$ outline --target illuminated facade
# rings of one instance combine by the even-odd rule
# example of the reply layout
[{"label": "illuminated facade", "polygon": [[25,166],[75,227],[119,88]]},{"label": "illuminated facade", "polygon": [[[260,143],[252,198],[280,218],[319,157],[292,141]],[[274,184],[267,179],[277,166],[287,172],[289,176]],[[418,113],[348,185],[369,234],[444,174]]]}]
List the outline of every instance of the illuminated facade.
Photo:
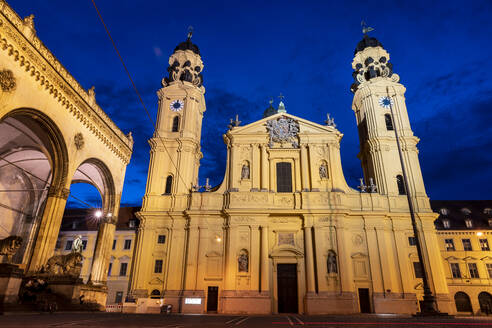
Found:
[{"label": "illuminated facade", "polygon": [[[137,302],[125,304],[125,311],[148,312],[158,311],[159,304],[150,297],[161,298],[177,312],[262,313],[294,312],[305,313],[416,313],[422,296],[421,271],[413,241],[413,234],[394,133],[396,127],[400,132],[404,158],[409,174],[409,187],[422,235],[425,267],[440,311],[454,313],[453,302],[449,297],[434,224],[437,214],[432,211],[425,190],[418,158],[417,138],[412,134],[404,98],[405,89],[392,69],[389,55],[378,41],[366,35],[357,46],[352,64],[355,83],[350,87],[354,95],[353,106],[360,137],[360,157],[367,185],[356,191],[347,185],[342,171],[339,148],[342,135],[329,118],[323,125],[287,114],[283,101],[275,109],[272,105],[264,112],[264,118],[246,125],[232,121],[224,138],[227,149],[227,166],[223,182],[214,188],[197,188],[200,159],[201,122],[206,110],[202,73],[204,67],[198,47],[189,39],[178,45],[169,59],[168,75],[162,81],[163,87],[157,92],[159,100],[157,128],[150,142],[151,150],[147,187],[141,211],[137,214],[140,221],[129,293]],[[393,119],[390,114],[390,105],[396,114]],[[165,238],[165,243],[159,244],[159,238]]]}]

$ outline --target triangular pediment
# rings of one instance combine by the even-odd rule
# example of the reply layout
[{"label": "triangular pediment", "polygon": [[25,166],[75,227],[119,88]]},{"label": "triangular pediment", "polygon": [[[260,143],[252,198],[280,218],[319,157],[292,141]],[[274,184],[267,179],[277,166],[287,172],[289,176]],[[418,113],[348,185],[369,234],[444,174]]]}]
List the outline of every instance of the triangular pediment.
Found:
[{"label": "triangular pediment", "polygon": [[274,120],[283,117],[290,118],[298,122],[299,126],[299,134],[321,134],[334,133],[341,136],[342,134],[334,127],[320,124],[309,121],[287,113],[278,113],[276,114],[257,121],[247,124],[247,125],[235,127],[230,133],[233,135],[248,135],[252,134],[256,135],[261,134],[269,134],[266,127],[267,121]]}]

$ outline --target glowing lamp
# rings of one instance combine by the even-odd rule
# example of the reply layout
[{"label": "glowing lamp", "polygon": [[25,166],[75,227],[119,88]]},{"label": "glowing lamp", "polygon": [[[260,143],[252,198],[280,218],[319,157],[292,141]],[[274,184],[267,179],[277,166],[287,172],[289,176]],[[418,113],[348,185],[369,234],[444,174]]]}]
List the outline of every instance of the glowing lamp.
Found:
[{"label": "glowing lamp", "polygon": [[103,213],[102,212],[101,210],[97,210],[95,213],[95,217],[97,218],[101,218]]}]

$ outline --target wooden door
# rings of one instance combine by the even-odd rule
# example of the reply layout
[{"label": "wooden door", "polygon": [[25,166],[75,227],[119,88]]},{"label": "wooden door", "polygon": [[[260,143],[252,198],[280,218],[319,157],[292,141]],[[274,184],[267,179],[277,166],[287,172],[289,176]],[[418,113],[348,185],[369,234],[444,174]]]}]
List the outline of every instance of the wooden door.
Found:
[{"label": "wooden door", "polygon": [[278,313],[298,313],[298,295],[297,272],[297,264],[277,264],[277,279],[278,301]]}]

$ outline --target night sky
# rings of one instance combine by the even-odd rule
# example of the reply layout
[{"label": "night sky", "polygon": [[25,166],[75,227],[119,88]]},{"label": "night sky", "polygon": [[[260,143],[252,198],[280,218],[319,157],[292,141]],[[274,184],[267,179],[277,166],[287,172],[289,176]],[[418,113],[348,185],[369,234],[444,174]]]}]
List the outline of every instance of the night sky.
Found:
[{"label": "night sky", "polygon": [[[376,30],[370,34],[378,39],[390,54],[394,69],[407,89],[406,100],[413,131],[421,140],[418,146],[426,190],[431,199],[449,200],[462,199],[492,199],[492,127],[492,82],[490,76],[492,18],[492,2],[487,1],[384,1],[200,1],[121,1],[98,0],[97,4],[137,85],[154,119],[157,112],[157,91],[166,72],[168,58],[178,43],[185,40],[188,26],[194,26],[193,42],[199,46],[205,67],[203,72],[207,108],[203,121],[200,184],[209,176],[213,185],[221,183],[225,171],[226,151],[222,138],[230,118],[237,113],[244,125],[261,119],[270,98],[283,94],[288,113],[322,124],[328,112],[334,116],[337,127],[344,135],[341,144],[342,165],[349,185],[356,186],[362,173],[357,155],[359,148],[355,117],[351,108],[352,59],[355,46],[362,38],[360,23],[362,19]],[[153,128],[135,94],[90,0],[67,1],[63,0],[10,0],[10,5],[23,17],[34,13],[38,36],[85,89],[95,85],[97,102],[124,132],[132,131],[135,140],[134,153],[127,169],[122,205],[140,205],[145,189],[149,156],[147,140],[152,136]],[[73,185],[72,194],[98,207],[100,201],[96,190]],[[72,200],[69,206],[84,206]]]}]

